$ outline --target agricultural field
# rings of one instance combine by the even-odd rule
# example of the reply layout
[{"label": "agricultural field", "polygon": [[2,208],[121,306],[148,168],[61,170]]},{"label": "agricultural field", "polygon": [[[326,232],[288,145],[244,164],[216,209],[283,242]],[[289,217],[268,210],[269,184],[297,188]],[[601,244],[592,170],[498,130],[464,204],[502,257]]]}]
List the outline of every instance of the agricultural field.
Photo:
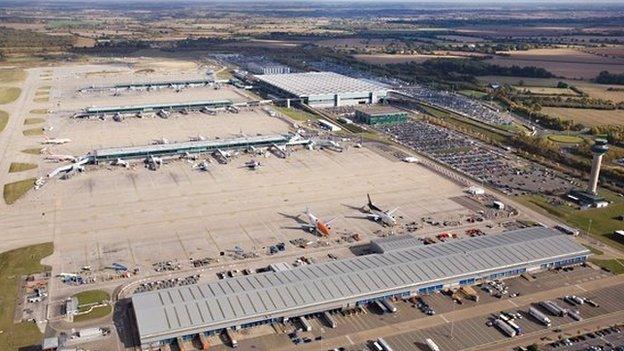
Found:
[{"label": "agricultural field", "polygon": [[585,93],[591,98],[609,100],[615,103],[624,102],[624,90],[621,86],[604,84],[600,84],[584,81],[580,81],[552,78],[538,78],[518,77],[496,76],[482,76],[477,79],[485,84],[494,83],[511,85],[518,89],[529,89],[546,88],[556,88],[559,82],[564,82],[570,85],[573,85]]},{"label": "agricultural field", "polygon": [[565,144],[577,144],[584,143],[585,140],[582,137],[574,135],[557,134],[547,135],[547,139],[553,142]]},{"label": "agricultural field", "polygon": [[599,72],[606,70],[612,73],[624,73],[624,59],[616,58],[604,57],[573,49],[567,48],[556,48],[552,49],[536,49],[521,51],[501,52],[507,56],[496,56],[486,62],[503,66],[532,66],[544,68],[557,76],[573,79],[579,79],[588,80],[596,77]]},{"label": "agricultural field", "polygon": [[607,110],[585,109],[550,107],[543,107],[541,111],[551,116],[555,116],[562,119],[575,121],[589,127],[601,125],[606,125],[610,124],[617,125],[624,125],[624,110]]},{"label": "agricultural field", "polygon": [[33,342],[41,340],[42,334],[34,323],[26,322],[15,324],[13,321],[13,312],[16,306],[19,284],[21,276],[50,270],[50,267],[40,265],[40,262],[43,258],[51,255],[53,251],[53,247],[52,242],[26,247],[6,252],[0,254],[0,287],[0,321],[0,349],[4,351],[14,351],[31,349]]},{"label": "agricultural field", "polygon": [[388,64],[393,64],[411,62],[421,63],[428,60],[435,58],[455,58],[459,59],[463,58],[462,56],[450,55],[437,55],[415,54],[409,54],[405,55],[399,54],[361,54],[357,55],[352,56],[359,61],[368,63],[381,65]]},{"label": "agricultural field", "polygon": [[514,88],[523,93],[526,92],[531,94],[540,95],[558,95],[575,96],[579,95],[573,90],[569,88],[544,87],[534,86],[514,86]]}]

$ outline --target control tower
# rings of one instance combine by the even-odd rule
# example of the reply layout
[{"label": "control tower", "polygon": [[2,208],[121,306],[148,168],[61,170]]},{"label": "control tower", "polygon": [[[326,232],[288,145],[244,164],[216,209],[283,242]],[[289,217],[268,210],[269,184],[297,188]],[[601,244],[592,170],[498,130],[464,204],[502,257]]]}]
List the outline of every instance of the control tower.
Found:
[{"label": "control tower", "polygon": [[597,188],[600,170],[603,155],[609,150],[606,139],[595,139],[595,144],[592,146],[591,151],[593,155],[592,164],[591,174],[589,180],[587,191],[589,193],[595,195],[597,194]]}]

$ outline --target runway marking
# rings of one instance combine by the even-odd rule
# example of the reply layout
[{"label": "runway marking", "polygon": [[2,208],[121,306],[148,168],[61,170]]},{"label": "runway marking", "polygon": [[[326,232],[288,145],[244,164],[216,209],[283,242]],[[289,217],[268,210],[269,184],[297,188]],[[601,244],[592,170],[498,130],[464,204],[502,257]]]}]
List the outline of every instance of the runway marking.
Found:
[{"label": "runway marking", "polygon": [[508,300],[510,304],[514,306],[514,307],[518,307],[518,305],[512,300]]},{"label": "runway marking", "polygon": [[585,292],[588,290],[586,289],[581,286],[577,284],[577,285],[574,286],[576,287],[582,291]]},{"label": "runway marking", "polygon": [[450,322],[444,315],[440,315],[440,316],[445,322],[446,323],[450,323]]},{"label": "runway marking", "polygon": [[354,345],[355,344],[351,339],[349,336],[350,335],[347,335],[345,336],[347,340],[348,340],[351,345]]}]

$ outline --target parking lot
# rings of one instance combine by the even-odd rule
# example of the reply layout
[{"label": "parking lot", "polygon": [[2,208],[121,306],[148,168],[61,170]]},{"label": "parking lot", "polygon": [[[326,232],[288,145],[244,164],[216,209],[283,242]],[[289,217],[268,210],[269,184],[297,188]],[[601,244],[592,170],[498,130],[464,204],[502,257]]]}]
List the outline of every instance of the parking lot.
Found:
[{"label": "parking lot", "polygon": [[[514,305],[514,299],[506,295],[499,299],[475,287],[480,298],[478,303],[464,298],[461,305],[453,302],[450,296],[442,293],[427,295],[422,298],[436,313],[432,316],[428,316],[417,307],[415,302],[399,300],[392,303],[398,308],[395,313],[383,313],[374,305],[368,305],[359,310],[331,313],[338,327],[333,329],[320,317],[307,318],[312,326],[312,332],[299,332],[298,337],[309,340],[321,348],[322,340],[355,334],[384,327],[390,328],[394,325],[422,319],[424,325],[432,321],[440,326],[385,338],[393,347],[397,346],[399,350],[413,350],[420,345],[424,351],[424,341],[427,337],[440,338],[448,343],[447,348],[440,344],[443,350],[454,350],[461,337],[465,337],[472,346],[503,339],[504,335],[494,327],[489,327],[485,325],[489,315],[483,315],[454,323],[453,330],[453,339],[449,338],[451,325],[443,316],[449,312],[465,310],[498,301],[508,301],[507,306]],[[577,284],[609,276],[608,274],[588,267],[579,267],[566,271],[561,270],[538,273],[531,282],[521,277],[504,280],[510,294],[522,296],[540,291],[545,291],[565,286],[573,286]],[[581,311],[582,317],[603,314],[610,309],[617,308],[624,309],[624,302],[611,301],[615,295],[608,291],[587,295],[602,305],[598,308],[585,308]],[[244,350],[252,350],[260,345],[268,346],[266,337],[248,338],[241,336],[238,347]],[[528,332],[542,329],[540,325],[531,321],[527,317],[519,322]],[[273,347],[285,347],[288,336],[284,334],[279,338],[271,337]],[[349,350],[357,350],[368,349],[366,345],[343,345]],[[296,328],[290,322],[283,328],[288,333]],[[558,319],[559,324],[573,321],[570,317]],[[518,306],[517,310],[528,309],[524,306]],[[218,350],[229,349],[225,346],[219,346]],[[624,291],[624,284],[617,291]],[[314,340],[321,335],[321,340]],[[564,306],[562,300],[559,305]]]},{"label": "parking lot", "polygon": [[570,190],[574,185],[573,180],[568,177],[521,159],[506,151],[488,146],[458,132],[423,121],[417,121],[385,127],[382,130],[390,135],[399,142],[431,157],[436,160],[449,166],[457,171],[470,176],[481,181],[489,183],[505,193],[512,195],[525,195],[529,193],[564,193]]}]

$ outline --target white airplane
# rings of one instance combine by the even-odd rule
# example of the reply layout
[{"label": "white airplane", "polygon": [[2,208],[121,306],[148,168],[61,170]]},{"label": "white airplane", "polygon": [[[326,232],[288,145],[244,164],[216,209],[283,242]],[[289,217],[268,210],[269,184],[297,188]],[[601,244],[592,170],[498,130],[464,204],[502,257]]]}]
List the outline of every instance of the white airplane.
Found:
[{"label": "white airplane", "polygon": [[229,157],[232,156],[228,153],[220,149],[218,149],[214,151],[213,154],[219,163],[226,164],[229,162]]},{"label": "white airplane", "polygon": [[198,136],[193,136],[189,137],[189,141],[193,142],[196,141],[203,141],[207,139],[203,136],[199,134],[196,135]]},{"label": "white airplane", "polygon": [[254,159],[252,159],[244,164],[244,167],[247,167],[248,169],[255,170],[259,169],[262,164],[258,161]]},{"label": "white airplane", "polygon": [[281,146],[276,144],[272,144],[271,146],[271,150],[274,154],[280,158],[286,158],[287,156],[287,151],[285,146]]},{"label": "white airplane", "polygon": [[169,140],[163,137],[162,138],[153,140],[153,144],[157,145],[164,144],[169,144]]},{"label": "white airplane", "polygon": [[217,111],[216,109],[205,107],[207,106],[205,106],[200,109],[200,112],[205,113],[212,115],[216,115]]},{"label": "white airplane", "polygon": [[130,163],[127,161],[120,158],[117,158],[117,159],[111,162],[111,165],[117,166],[121,166],[127,168],[131,167],[130,166]]},{"label": "white airplane", "polygon": [[195,160],[197,160],[198,156],[195,154],[191,154],[188,152],[186,152],[179,157],[181,158],[194,161]]},{"label": "white airplane", "polygon": [[71,139],[67,138],[50,138],[46,137],[44,141],[40,142],[43,144],[47,144],[58,145],[67,143],[71,142]]},{"label": "white airplane", "polygon": [[53,154],[49,155],[46,155],[45,158],[47,160],[58,162],[62,162],[69,161],[74,162],[78,159],[74,156],[70,155],[60,155]]},{"label": "white airplane", "polygon": [[180,112],[180,113],[185,115],[189,114],[189,110],[188,108],[184,108],[178,112]]},{"label": "white airplane", "polygon": [[145,160],[145,162],[147,166],[150,170],[157,170],[163,164],[163,160],[160,158],[156,157],[152,155],[149,155]]},{"label": "white airplane", "polygon": [[392,226],[396,225],[397,221],[393,214],[398,208],[398,207],[388,211],[385,211],[373,204],[369,194],[367,194],[368,201],[367,205],[369,213],[365,216],[368,218],[379,222],[383,225],[388,226]]},{"label": "white airplane", "polygon": [[158,116],[162,118],[166,119],[170,116],[170,112],[167,111],[163,109],[160,109],[157,113]]},{"label": "white airplane", "polygon": [[205,160],[197,164],[193,165],[193,168],[198,169],[202,171],[209,171],[209,161],[207,160]]},{"label": "white airplane", "polygon": [[113,120],[117,122],[119,122],[123,121],[123,117],[124,118],[122,114],[118,112],[113,116]]},{"label": "white airplane", "polygon": [[317,217],[307,208],[304,210],[304,214],[307,216],[308,222],[307,224],[301,224],[301,227],[310,231],[311,232],[315,232],[324,237],[329,236],[331,230],[330,223],[336,219],[336,216],[328,221],[323,221]]}]

